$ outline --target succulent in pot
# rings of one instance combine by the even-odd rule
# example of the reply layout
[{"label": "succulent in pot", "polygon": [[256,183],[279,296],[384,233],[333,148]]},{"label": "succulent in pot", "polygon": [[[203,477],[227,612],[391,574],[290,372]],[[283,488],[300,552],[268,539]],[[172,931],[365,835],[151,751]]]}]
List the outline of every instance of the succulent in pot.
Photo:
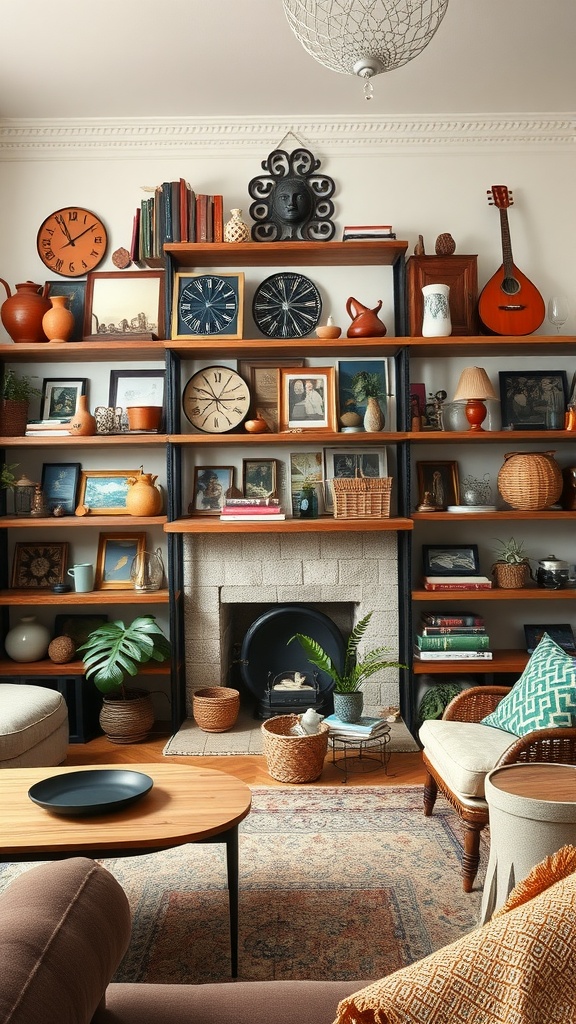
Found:
[{"label": "succulent in pot", "polygon": [[520,589],[527,586],[532,574],[529,559],[524,550],[524,543],[516,541],[512,536],[507,541],[495,540],[499,546],[496,551],[497,560],[492,567],[492,573],[497,587],[504,589]]}]

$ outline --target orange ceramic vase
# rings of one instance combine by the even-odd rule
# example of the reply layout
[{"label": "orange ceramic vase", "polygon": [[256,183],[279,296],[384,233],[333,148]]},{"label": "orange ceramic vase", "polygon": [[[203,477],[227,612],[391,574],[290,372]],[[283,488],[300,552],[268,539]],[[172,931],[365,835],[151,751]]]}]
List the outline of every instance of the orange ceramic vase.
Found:
[{"label": "orange ceramic vase", "polygon": [[42,327],[47,338],[50,343],[64,343],[70,340],[74,329],[74,316],[67,306],[67,296],[61,295],[59,296],[52,296],[50,299],[52,306],[44,315],[42,319]]},{"label": "orange ceramic vase", "polygon": [[139,476],[127,477],[128,489],[126,503],[127,512],[131,515],[144,517],[160,515],[162,509],[163,501],[162,492],[155,484],[157,476],[140,472]]},{"label": "orange ceramic vase", "polygon": [[79,395],[76,410],[70,421],[68,428],[69,434],[77,436],[90,436],[96,434],[96,419],[90,412],[88,408],[87,399],[87,395]]},{"label": "orange ceramic vase", "polygon": [[5,329],[14,342],[32,344],[47,341],[42,324],[43,315],[50,309],[50,301],[47,296],[48,285],[42,286],[29,281],[15,285],[16,293],[12,294],[6,281],[0,278],[0,283],[4,286],[7,296],[1,307],[0,316]]}]

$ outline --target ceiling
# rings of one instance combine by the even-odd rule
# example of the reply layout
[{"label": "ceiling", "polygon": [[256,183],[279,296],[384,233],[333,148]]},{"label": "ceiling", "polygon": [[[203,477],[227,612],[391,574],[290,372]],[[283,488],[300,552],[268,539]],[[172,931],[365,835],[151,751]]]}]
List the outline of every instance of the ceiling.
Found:
[{"label": "ceiling", "polygon": [[307,54],[290,31],[280,0],[51,0],[2,0],[0,50],[0,118],[111,118],[301,116],[391,116],[412,113],[420,114],[566,112],[573,110],[576,81],[576,5],[573,0],[451,0],[441,27],[427,49],[409,65],[374,80],[375,97],[367,104],[360,80],[326,70]]}]

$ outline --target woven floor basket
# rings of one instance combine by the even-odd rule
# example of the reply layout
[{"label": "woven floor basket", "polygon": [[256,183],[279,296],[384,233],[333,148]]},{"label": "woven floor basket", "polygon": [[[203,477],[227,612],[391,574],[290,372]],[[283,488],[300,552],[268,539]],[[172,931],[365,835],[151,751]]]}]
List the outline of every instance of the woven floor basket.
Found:
[{"label": "woven floor basket", "polygon": [[386,518],[390,516],[390,505],[392,481],[391,477],[385,478],[348,478],[331,480],[331,484],[334,503],[334,517],[354,519],[367,518]]},{"label": "woven floor basket", "polygon": [[313,781],[320,777],[327,751],[329,728],[321,722],[318,734],[303,736],[289,736],[291,728],[298,722],[299,716],[291,714],[278,716],[268,719],[262,724],[263,746],[269,774],[278,781],[289,783],[304,783]]},{"label": "woven floor basket", "polygon": [[223,732],[231,728],[236,722],[240,708],[240,695],[238,690],[226,687],[207,687],[193,693],[193,716],[200,729],[207,732]]},{"label": "woven floor basket", "polygon": [[556,502],[562,492],[563,480],[561,471],[553,456],[555,452],[512,452],[504,455],[505,461],[498,474],[497,485],[504,500],[514,509],[531,511],[544,509]]}]

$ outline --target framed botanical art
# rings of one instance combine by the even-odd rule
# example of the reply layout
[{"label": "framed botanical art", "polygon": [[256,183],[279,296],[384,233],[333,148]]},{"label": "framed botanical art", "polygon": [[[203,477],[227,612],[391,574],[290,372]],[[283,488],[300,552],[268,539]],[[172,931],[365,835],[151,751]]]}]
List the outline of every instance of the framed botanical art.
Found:
[{"label": "framed botanical art", "polygon": [[245,359],[238,361],[238,369],[241,375],[249,386],[251,395],[251,410],[254,415],[258,413],[266,422],[271,432],[277,432],[279,428],[280,367],[293,367],[298,368],[304,366],[304,358],[276,358],[271,360],[260,359],[251,360]]},{"label": "framed botanical art", "polygon": [[242,488],[244,496],[248,498],[258,498],[277,497],[278,483],[278,460],[265,458],[242,459]]},{"label": "framed botanical art", "polygon": [[139,476],[139,470],[82,470],[81,472],[76,515],[116,515],[127,514],[126,501],[129,487],[128,478]]},{"label": "framed botanical art", "polygon": [[67,542],[56,543],[39,541],[34,543],[26,542],[16,542],[14,549],[11,583],[11,588],[32,590],[43,589],[50,589],[56,584],[64,583],[68,559],[69,546]]},{"label": "framed botanical art", "polygon": [[444,576],[462,576],[475,575],[479,573],[479,559],[478,546],[474,544],[464,544],[456,545],[447,544],[443,545],[422,545],[424,575]]},{"label": "framed botanical art", "polygon": [[336,431],[335,388],[335,374],[334,367],[307,367],[302,373],[293,368],[280,368],[280,431],[313,429],[330,432]]},{"label": "framed botanical art", "polygon": [[164,270],[145,270],[147,271],[93,272],[88,274],[87,279],[84,332],[85,336],[96,336],[104,340],[118,340],[134,338],[164,338]]},{"label": "framed botanical art", "polygon": [[66,421],[70,420],[76,410],[78,396],[87,394],[87,378],[43,378],[41,404],[41,416],[42,420]]},{"label": "framed botanical art", "polygon": [[135,556],[144,552],[146,544],[146,535],[143,531],[132,533],[101,533],[99,537],[95,576],[95,590],[130,590],[134,588],[131,576],[131,568]]},{"label": "framed botanical art", "polygon": [[226,492],[233,486],[234,466],[200,466],[194,468],[193,498],[188,507],[189,514],[200,515],[220,515],[225,502]]},{"label": "framed botanical art", "polygon": [[44,463],[42,469],[41,488],[50,511],[59,506],[66,515],[74,515],[77,503],[76,498],[81,468],[81,463]]},{"label": "framed botanical art", "polygon": [[[416,463],[418,486],[418,502],[422,504],[425,500],[440,509],[459,504],[459,482],[458,463],[454,461],[420,461]],[[428,500],[425,495],[429,495]]]},{"label": "framed botanical art", "polygon": [[185,340],[191,337],[236,340],[243,338],[244,284],[244,274],[224,272],[183,273],[177,272],[174,276],[171,335],[173,340]]}]

